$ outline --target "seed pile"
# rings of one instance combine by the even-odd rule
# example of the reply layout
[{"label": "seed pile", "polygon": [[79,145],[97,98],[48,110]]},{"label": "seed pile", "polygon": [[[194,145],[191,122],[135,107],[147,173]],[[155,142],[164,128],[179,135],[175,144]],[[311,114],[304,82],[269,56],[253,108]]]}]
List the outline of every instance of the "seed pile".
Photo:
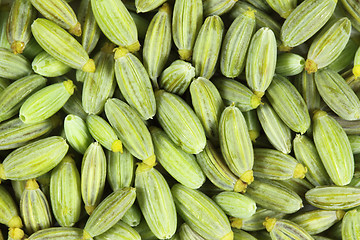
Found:
[{"label": "seed pile", "polygon": [[292,240],[360,240],[360,4],[358,0],[83,0],[0,0],[0,220],[1,226],[0,239],[23,240],[57,239],[62,240],[140,240],[162,239],[183,240]]}]

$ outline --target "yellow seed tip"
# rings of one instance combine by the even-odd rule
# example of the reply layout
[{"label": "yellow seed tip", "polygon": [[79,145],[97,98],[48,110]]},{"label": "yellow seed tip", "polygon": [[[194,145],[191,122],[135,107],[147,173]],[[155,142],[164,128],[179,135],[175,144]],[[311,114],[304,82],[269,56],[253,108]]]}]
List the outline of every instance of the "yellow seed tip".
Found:
[{"label": "yellow seed tip", "polygon": [[255,94],[251,97],[250,102],[250,104],[253,109],[256,109],[261,103],[261,97],[263,97]]},{"label": "yellow seed tip", "polygon": [[15,216],[13,217],[12,217],[10,221],[9,221],[7,225],[10,227],[8,228],[21,228],[23,227],[22,220],[19,216]]},{"label": "yellow seed tip", "polygon": [[87,72],[95,72],[96,68],[95,63],[93,59],[89,59],[84,65],[83,64],[82,71]]},{"label": "yellow seed tip", "polygon": [[353,68],[353,73],[356,78],[360,77],[360,65],[355,65]]},{"label": "yellow seed tip", "polygon": [[141,46],[139,42],[139,41],[136,42],[128,46],[127,47],[128,50],[133,53],[138,51],[140,50],[140,46]]},{"label": "yellow seed tip", "polygon": [[81,26],[81,25],[78,21],[76,24],[69,29],[69,33],[70,33],[78,37],[80,37],[82,33]]},{"label": "yellow seed tip", "polygon": [[305,70],[306,70],[308,74],[315,73],[318,69],[317,65],[313,60],[309,59],[307,59],[305,63]]},{"label": "yellow seed tip", "polygon": [[[264,94],[264,92],[258,91],[254,91],[254,94],[261,100],[261,99]],[[260,101],[260,102],[261,102],[262,101]]]},{"label": "yellow seed tip", "polygon": [[67,92],[71,95],[73,95],[74,91],[76,87],[71,80],[66,80],[68,81],[64,81],[63,83]]},{"label": "yellow seed tip", "polygon": [[252,142],[256,142],[256,139],[260,136],[260,132],[255,130],[249,130],[249,135]]},{"label": "yellow seed tip", "polygon": [[249,7],[248,9],[244,14],[250,18],[255,19],[255,16],[256,10]]},{"label": "yellow seed tip", "polygon": [[293,47],[286,46],[283,44],[282,44],[278,47],[279,51],[284,52],[290,52],[292,48]]},{"label": "yellow seed tip", "polygon": [[181,60],[188,61],[190,61],[192,56],[192,50],[184,49],[179,49],[178,52]]},{"label": "yellow seed tip", "polygon": [[23,53],[23,49],[24,51],[25,46],[24,42],[16,41],[14,41],[11,45],[11,49],[12,49],[14,54],[19,54]]},{"label": "yellow seed tip", "polygon": [[303,179],[304,178],[307,171],[307,168],[303,166],[303,165],[299,163],[300,164],[297,164],[294,171],[293,176],[295,178]]},{"label": "yellow seed tip", "polygon": [[167,3],[165,3],[160,7],[159,12],[166,12],[167,14],[171,14],[171,9],[169,4]]},{"label": "yellow seed tip", "polygon": [[39,189],[39,186],[37,182],[36,183],[36,179],[30,179],[26,181],[25,188],[27,190],[34,190]]},{"label": "yellow seed tip", "polygon": [[143,162],[144,163],[139,163],[137,168],[136,171],[137,174],[149,171],[150,170],[154,167],[152,166],[151,166]]},{"label": "yellow seed tip", "polygon": [[115,60],[119,58],[124,57],[127,53],[128,55],[129,51],[128,49],[123,47],[119,47],[119,48],[114,49],[115,53],[114,58]]},{"label": "yellow seed tip", "polygon": [[95,206],[85,206],[85,209],[88,215],[91,215],[95,208]]},{"label": "yellow seed tip", "polygon": [[118,152],[123,153],[123,148],[121,140],[116,140],[112,143],[111,150],[114,152]]},{"label": "yellow seed tip", "polygon": [[264,222],[263,223],[263,224],[268,232],[271,232],[273,229],[276,223],[276,218],[272,218],[266,217]]},{"label": "yellow seed tip", "polygon": [[322,117],[327,116],[327,113],[325,111],[319,110],[315,110],[314,112],[313,119],[321,118]]},{"label": "yellow seed tip", "polygon": [[82,237],[83,240],[94,239],[92,237],[87,231],[83,230],[83,239]]},{"label": "yellow seed tip", "polygon": [[144,160],[143,159],[143,163],[147,164],[148,166],[153,167],[156,165],[156,157],[154,153],[153,155]]},{"label": "yellow seed tip", "polygon": [[248,184],[250,184],[254,181],[253,172],[252,170],[248,170],[244,172],[240,177],[240,179],[244,182]]},{"label": "yellow seed tip", "polygon": [[243,224],[242,223],[242,219],[234,217],[230,217],[231,227],[238,229],[241,229]]},{"label": "yellow seed tip", "polygon": [[22,229],[18,228],[9,228],[9,237],[11,237],[11,239],[18,240],[20,240],[24,238],[24,233]]},{"label": "yellow seed tip", "polygon": [[243,192],[243,194],[246,190],[247,186],[248,185],[241,180],[242,179],[238,179],[234,186],[234,192]]},{"label": "yellow seed tip", "polygon": [[346,212],[343,210],[337,210],[336,212],[336,216],[338,220],[341,220],[345,214]]}]

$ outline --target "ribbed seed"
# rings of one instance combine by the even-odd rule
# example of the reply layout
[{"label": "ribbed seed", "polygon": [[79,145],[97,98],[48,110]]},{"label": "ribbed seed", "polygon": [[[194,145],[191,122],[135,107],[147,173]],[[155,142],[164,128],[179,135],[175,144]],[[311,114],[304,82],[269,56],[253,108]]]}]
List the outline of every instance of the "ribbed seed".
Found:
[{"label": "ribbed seed", "polygon": [[334,11],[336,6],[337,0],[306,0],[299,5],[298,5],[285,21],[281,28],[281,39],[284,46],[289,47],[295,47],[306,41],[310,38],[324,26],[331,16]]},{"label": "ribbed seed", "polygon": [[312,205],[318,208],[328,210],[344,210],[360,206],[360,190],[359,188],[344,186],[319,186],[308,191],[305,196],[306,200]]},{"label": "ribbed seed", "polygon": [[351,180],[353,176],[354,170],[354,160],[350,143],[347,136],[345,132],[337,122],[324,111],[317,111],[314,115],[313,121],[314,123],[313,132],[315,145],[324,166],[331,179],[335,184],[340,186],[347,185]]},{"label": "ribbed seed", "polygon": [[309,112],[312,116],[314,110],[319,109],[320,109],[321,105],[321,98],[316,86],[315,81],[315,74],[309,74],[305,71],[301,71],[303,72],[295,79],[295,83],[294,84],[304,100],[307,106]]},{"label": "ribbed seed", "polygon": [[37,42],[34,37],[31,37],[30,41],[29,41],[24,50],[23,55],[28,59],[33,59],[39,54],[43,51],[45,51],[42,48]]},{"label": "ribbed seed", "polygon": [[204,11],[204,15],[206,16],[213,15],[217,15],[219,16],[231,10],[231,9],[237,1],[238,0],[205,0],[203,4]]},{"label": "ribbed seed", "polygon": [[88,54],[90,54],[96,46],[99,40],[101,31],[97,23],[92,10],[91,5],[91,1],[89,0],[82,0],[78,9],[78,18],[80,25],[81,23],[82,30],[81,43],[83,47]]},{"label": "ribbed seed", "polygon": [[312,210],[314,211],[305,212],[298,215],[294,217],[290,218],[291,221],[297,224],[305,230],[310,234],[313,235],[318,234],[326,230],[336,223],[342,219],[345,213],[343,210],[334,211],[322,210]]},{"label": "ribbed seed", "polygon": [[220,206],[227,215],[238,218],[246,218],[250,217],[255,213],[256,209],[256,203],[250,198],[239,193],[225,191],[213,197],[213,199],[218,206]]},{"label": "ribbed seed", "polygon": [[5,187],[1,185],[0,188],[0,223],[7,225],[10,228],[22,228],[23,226],[22,221],[18,214],[18,210],[17,205],[12,198],[12,197]]},{"label": "ribbed seed", "polygon": [[165,132],[160,129],[155,127],[151,127],[150,130],[154,146],[155,153],[157,157],[158,162],[164,167],[167,172],[179,182],[184,185],[190,188],[195,189],[199,188],[205,181],[205,176],[193,155],[185,152],[171,140]]},{"label": "ribbed seed", "polygon": [[149,76],[145,68],[139,59],[134,55],[124,48],[118,48],[115,53],[115,69],[116,79],[121,92],[123,96],[129,104],[131,106],[138,111],[142,118],[142,119],[146,120],[153,117],[156,111],[156,104],[153,90]]},{"label": "ribbed seed", "polygon": [[193,80],[190,86],[190,91],[192,102],[193,107],[203,126],[205,131],[206,136],[213,142],[218,142],[218,130],[219,120],[224,107],[223,101],[221,97],[219,92],[216,87],[212,82],[205,78],[200,77],[194,80]]},{"label": "ribbed seed", "polygon": [[[360,136],[358,135],[348,135],[348,137],[352,150],[353,154],[359,154],[360,152]],[[1,126],[0,129],[1,131]]]},{"label": "ribbed seed", "polygon": [[9,86],[11,82],[10,81],[10,80],[0,77],[0,95],[4,89],[8,86]]},{"label": "ribbed seed", "polygon": [[206,142],[205,132],[201,123],[199,119],[195,113],[185,101],[178,96],[174,94],[168,93],[162,90],[160,90],[155,93],[157,108],[157,118],[160,124],[164,130],[175,144],[181,147],[186,153],[196,154],[200,152],[204,149]]},{"label": "ribbed seed", "polygon": [[40,176],[48,172],[56,166],[64,157],[68,150],[68,146],[65,140],[61,137],[55,136],[45,138],[28,144],[22,147],[18,148],[9,154],[0,165],[0,179],[21,180],[25,180],[35,178]]},{"label": "ribbed seed", "polygon": [[86,120],[87,130],[88,128],[89,132],[94,138],[97,141],[105,148],[114,152],[123,152],[122,143],[118,138],[114,130],[110,125],[109,123],[99,116],[95,115],[89,115]]},{"label": "ribbed seed", "polygon": [[[83,230],[79,228],[65,227],[51,227],[53,228],[48,228],[40,230],[35,233],[34,233],[27,239],[32,240],[46,240],[50,239],[65,240],[77,240],[81,239],[83,234]],[[90,238],[84,238],[84,240],[92,240],[91,236]]]},{"label": "ribbed seed", "polygon": [[305,167],[294,158],[277,150],[261,148],[254,148],[254,165],[253,169],[255,178],[256,177],[277,180],[284,180],[292,178],[304,178],[308,168]]},{"label": "ribbed seed", "polygon": [[266,0],[267,4],[283,18],[287,18],[296,7],[297,5],[297,0]]},{"label": "ribbed seed", "polygon": [[81,26],[77,19],[75,14],[73,10],[70,5],[63,0],[30,0],[33,6],[45,17],[50,20],[54,22],[61,27],[68,30],[72,34],[77,36],[81,36],[82,31],[81,30]]},{"label": "ribbed seed", "polygon": [[97,236],[95,239],[98,240],[106,240],[110,239],[125,240],[141,240],[141,237],[139,233],[128,225],[122,221],[119,221],[112,227],[108,230],[102,234]]},{"label": "ribbed seed", "polygon": [[142,219],[141,223],[137,226],[136,225],[135,229],[140,235],[142,240],[155,240],[157,239],[155,235],[152,233],[150,229],[147,225],[145,219]]},{"label": "ribbed seed", "polygon": [[26,144],[30,141],[40,137],[48,133],[52,130],[57,126],[59,122],[56,116],[54,118],[48,119],[38,123],[32,124],[25,124],[18,118],[16,118],[0,124],[0,150],[5,150],[17,148],[22,146]]},{"label": "ribbed seed", "polygon": [[138,40],[137,31],[135,23],[129,12],[121,0],[109,0],[105,1],[99,0],[92,0],[91,3],[93,13],[95,17],[97,23],[104,34],[110,41],[117,45],[128,48],[130,52],[137,52],[140,48],[140,44]]},{"label": "ribbed seed", "polygon": [[196,76],[205,78],[210,79],[214,74],[220,51],[222,40],[224,28],[224,24],[220,17],[215,15],[206,18],[200,30],[195,42],[192,62],[196,72]]},{"label": "ribbed seed", "polygon": [[176,94],[181,95],[186,91],[192,80],[195,76],[195,69],[191,64],[181,60],[176,60],[168,67],[162,72],[159,82],[159,87],[167,91],[168,92]]},{"label": "ribbed seed", "polygon": [[239,108],[241,111],[245,112],[250,110],[255,109],[259,106],[261,102],[261,98],[255,94],[247,87],[241,83],[235,80],[226,78],[225,77],[221,77],[215,79],[212,81],[218,90],[223,100],[226,105],[230,105],[235,102],[235,106]]},{"label": "ribbed seed", "polygon": [[143,215],[149,227],[156,237],[160,239],[167,239],[176,233],[177,219],[175,205],[170,189],[165,179],[158,171],[144,163],[137,166],[135,181],[135,185],[137,193],[137,199]]},{"label": "ribbed seed", "polygon": [[[7,50],[11,50],[11,46],[7,38],[7,27],[8,18],[10,13],[10,9],[9,6],[5,6],[4,8],[3,5],[0,9],[0,48],[3,48]],[[1,2],[0,4],[1,6]]]},{"label": "ribbed seed", "polygon": [[[159,10],[157,14],[153,17],[147,30],[144,42],[143,53],[143,59],[145,68],[146,68],[154,87],[158,88],[158,84],[157,79],[162,72],[169,57],[172,43],[171,39],[171,8],[168,3],[165,3]],[[157,0],[156,2],[161,2]]]},{"label": "ribbed seed", "polygon": [[360,29],[360,10],[358,4],[359,3],[355,0],[341,0],[342,6],[345,9],[349,16],[352,21],[353,26],[359,31]]},{"label": "ribbed seed", "polygon": [[346,120],[360,120],[360,101],[353,90],[351,88],[338,73],[330,69],[323,69],[325,70],[320,70],[315,73],[315,82],[318,90],[322,98],[329,107],[338,115],[342,118]]},{"label": "ribbed seed", "polygon": [[64,127],[66,138],[69,143],[73,149],[82,154],[84,154],[89,145],[93,142],[92,136],[91,136],[86,124],[84,120],[79,117],[75,115],[70,114],[65,117],[64,122]]},{"label": "ribbed seed", "polygon": [[228,240],[233,239],[233,233],[231,230],[230,224],[224,212],[208,197],[204,194],[199,191],[190,189],[180,184],[175,184],[171,189],[176,205],[177,211],[184,220],[189,226],[203,237],[207,239],[211,239]]},{"label": "ribbed seed", "polygon": [[115,191],[120,188],[126,187],[130,187],[133,181],[134,177],[135,161],[133,157],[125,147],[122,152],[124,153],[109,151],[108,150],[106,155],[107,161],[107,175],[108,181],[112,189]]},{"label": "ribbed seed", "polygon": [[[230,12],[229,15],[231,19],[235,19],[239,15],[244,13],[248,11],[249,10],[253,10],[255,15],[255,19],[257,27],[258,28],[266,27],[271,29],[276,37],[276,39],[280,38],[280,34],[281,26],[277,21],[273,19],[273,16],[269,15],[268,14],[269,11],[265,11],[258,9],[252,5],[254,1],[252,0],[248,0],[248,2],[251,1],[250,4],[243,1],[238,1]],[[280,41],[278,40],[277,40],[277,44],[280,45]]]},{"label": "ribbed seed", "polygon": [[223,75],[229,78],[233,78],[238,76],[243,71],[245,64],[246,55],[251,38],[253,33],[255,29],[255,18],[254,11],[250,10],[244,13],[239,15],[233,22],[229,28],[226,34],[222,45],[220,63],[220,68]]},{"label": "ribbed seed", "polygon": [[277,55],[276,53],[277,49],[275,36],[272,30],[268,28],[260,28],[255,34],[252,39],[249,47],[248,56],[246,62],[246,78],[248,85],[251,89],[257,96],[262,97],[272,81],[275,72]]},{"label": "ribbed seed", "polygon": [[271,11],[271,7],[268,4],[266,0],[247,0],[245,1],[249,3],[260,10],[264,11],[265,12],[269,12]]},{"label": "ribbed seed", "polygon": [[283,76],[292,76],[296,75],[300,73],[304,70],[305,64],[305,59],[301,56],[297,54],[291,53],[283,53],[279,55],[278,54],[275,72]]},{"label": "ribbed seed", "polygon": [[292,138],[290,129],[280,118],[269,103],[265,103],[257,108],[257,115],[259,119],[261,126],[270,142],[275,148],[283,153],[288,154],[291,152],[291,138]]},{"label": "ribbed seed", "polygon": [[80,117],[84,120],[86,120],[87,116],[88,116],[86,112],[84,111],[82,107],[81,92],[77,91],[76,91],[68,100],[64,105],[62,109],[65,113],[69,114],[73,114],[78,116]]},{"label": "ribbed seed", "polygon": [[63,227],[70,227],[77,223],[79,219],[80,215],[81,207],[81,195],[80,176],[75,163],[74,159],[68,155],[62,161],[51,173],[50,186],[50,196],[51,204],[54,216],[58,223]]},{"label": "ribbed seed", "polygon": [[127,210],[125,214],[121,219],[124,223],[126,223],[132,227],[135,227],[139,225],[142,218],[142,216],[141,212],[139,208],[136,204],[134,204]]},{"label": "ribbed seed", "polygon": [[313,142],[309,138],[304,135],[297,134],[293,141],[294,148],[294,152],[297,160],[305,166],[308,170],[305,175],[308,180],[315,186],[330,185],[331,181],[327,173],[321,160],[317,150]]},{"label": "ribbed seed", "polygon": [[149,165],[155,165],[155,158],[153,145],[150,133],[145,124],[141,119],[139,114],[133,109],[128,105],[120,100],[112,98],[114,99],[108,99],[105,105],[105,112],[110,124],[114,129],[117,135],[124,145],[129,151],[133,156],[143,161]]},{"label": "ribbed seed", "polygon": [[345,215],[342,224],[342,239],[345,240],[356,240],[360,239],[360,214],[358,210],[354,209],[355,210],[348,211]]},{"label": "ribbed seed", "polygon": [[38,18],[33,23],[31,27],[33,35],[38,43],[45,51],[58,60],[64,63],[73,68],[82,70],[86,72],[95,72],[95,65],[93,60],[89,58],[87,53],[77,40],[58,25],[46,19]]},{"label": "ribbed seed", "polygon": [[114,45],[110,43],[105,43],[101,50],[95,55],[94,60],[96,65],[96,69],[94,73],[86,73],[84,77],[84,81],[82,93],[82,105],[85,112],[89,114],[100,114],[103,110],[105,103],[107,99],[113,96],[116,85],[115,76],[115,71],[114,66],[115,64],[113,51]]},{"label": "ribbed seed", "polygon": [[0,77],[2,77],[8,79],[15,80],[28,75],[32,72],[31,66],[29,62],[25,57],[20,54],[15,54],[13,53],[9,50],[4,48],[0,48]]},{"label": "ribbed seed", "polygon": [[305,64],[305,68],[308,73],[316,72],[319,69],[323,68],[327,66],[337,58],[341,53],[345,47],[349,39],[351,30],[351,21],[345,17],[340,19],[333,24],[325,27],[314,40],[311,45],[309,50]]},{"label": "ribbed seed", "polygon": [[275,218],[266,218],[264,224],[267,230],[270,234],[272,240],[291,240],[295,239],[308,240],[313,240],[312,236],[308,233],[301,227],[293,222],[292,222],[288,220],[281,220],[283,219],[278,220]]},{"label": "ribbed seed", "polygon": [[43,88],[30,96],[21,106],[19,116],[21,120],[25,123],[34,123],[42,121],[52,116],[63,107],[66,102],[74,92],[75,86],[71,80],[68,80],[63,82],[50,85]]},{"label": "ribbed seed", "polygon": [[356,78],[360,77],[360,47],[359,47],[356,52],[355,54],[354,61],[354,66],[352,71],[354,75]]},{"label": "ribbed seed", "polygon": [[189,225],[185,223],[184,223],[180,226],[179,231],[179,240],[185,240],[189,239],[194,240],[203,240],[205,239],[198,234],[198,233],[191,229]]},{"label": "ribbed seed", "polygon": [[[94,211],[92,215],[88,219],[84,228],[84,234],[83,238],[85,239],[90,236],[94,237],[99,235],[105,232],[115,225],[123,216],[128,209],[132,206],[135,200],[136,196],[136,192],[135,188],[126,187],[117,190],[106,197],[99,205]],[[98,220],[101,219],[101,221]]]},{"label": "ribbed seed", "polygon": [[305,179],[293,178],[285,180],[276,180],[274,181],[285,187],[295,192],[302,198],[304,198],[306,192],[314,187],[312,184]]},{"label": "ribbed seed", "polygon": [[167,0],[135,0],[135,4],[137,13],[143,13],[151,11],[157,8]]},{"label": "ribbed seed", "polygon": [[36,10],[32,6],[31,2],[27,0],[17,0],[13,2],[10,12],[7,25],[7,37],[9,42],[11,46],[12,51],[16,54],[22,53],[25,47],[30,40],[31,36],[31,30],[30,25],[36,16]]},{"label": "ribbed seed", "polygon": [[253,143],[255,143],[257,138],[260,136],[261,127],[260,124],[257,114],[256,110],[249,110],[251,111],[243,112],[243,113],[248,129],[250,138]]},{"label": "ribbed seed", "polygon": [[92,214],[95,208],[99,203],[102,197],[103,191],[105,186],[106,174],[106,158],[102,148],[99,143],[95,142],[90,144],[83,156],[82,164],[81,169],[81,190],[82,198],[84,202],[86,212],[90,215]]},{"label": "ribbed seed", "polygon": [[179,55],[181,60],[185,60],[190,61],[192,57],[193,49],[198,33],[200,30],[203,20],[203,4],[201,0],[176,0],[174,5],[172,25],[172,33],[174,42],[178,50]]},{"label": "ribbed seed", "polygon": [[3,90],[0,96],[0,122],[9,119],[14,116],[18,114],[20,108],[26,99],[37,91],[45,87],[47,80],[41,76],[36,74],[21,78],[15,81]]},{"label": "ribbed seed", "polygon": [[358,47],[358,45],[350,38],[348,42],[343,50],[337,58],[331,63],[327,66],[337,72],[340,72],[350,65],[354,59],[356,51]]},{"label": "ribbed seed", "polygon": [[299,209],[303,207],[302,201],[298,194],[291,190],[274,181],[257,179],[251,184],[247,188],[246,194],[244,194],[254,200],[257,204],[264,208],[275,211],[285,213],[296,213]]},{"label": "ribbed seed", "polygon": [[219,124],[219,136],[221,151],[224,158],[231,171],[243,181],[249,184],[253,181],[253,174],[252,170],[254,162],[254,157],[253,148],[246,123],[244,118],[240,110],[236,106],[231,105],[224,110],[221,116]]},{"label": "ribbed seed", "polygon": [[237,229],[233,229],[234,235],[234,240],[256,240],[259,238],[256,238],[252,235],[244,231]]},{"label": "ribbed seed", "polygon": [[290,129],[296,132],[305,133],[310,126],[311,122],[309,112],[306,105],[305,101],[297,90],[288,79],[279,75],[275,75],[270,86],[267,91],[266,96],[272,106],[277,114]]},{"label": "ribbed seed", "polygon": [[56,77],[61,76],[65,74],[71,70],[71,67],[56,59],[46,52],[44,51],[42,52],[36,56],[32,63],[32,68],[34,71],[36,73],[46,77]]},{"label": "ribbed seed", "polygon": [[236,219],[238,218],[231,219],[232,221],[232,227],[242,229],[246,231],[257,231],[265,229],[265,227],[263,224],[264,220],[266,217],[270,217],[280,219],[284,217],[286,215],[283,213],[279,213],[271,210],[260,208],[258,207],[256,211],[251,217],[242,219]]},{"label": "ribbed seed", "polygon": [[209,180],[216,186],[221,189],[226,191],[230,191],[241,192],[245,190],[246,184],[236,177],[229,169],[225,163],[220,153],[219,154],[208,140],[207,143],[203,151],[196,155],[197,162],[198,162],[202,170]]},{"label": "ribbed seed", "polygon": [[52,225],[52,221],[50,208],[48,202],[44,193],[40,190],[38,185],[35,179],[27,180],[25,188],[21,198],[20,205],[20,210],[26,231],[26,232],[30,234],[38,231],[42,229],[48,228]]},{"label": "ribbed seed", "polygon": [[130,15],[131,15],[136,25],[137,30],[139,38],[142,39],[144,39],[146,34],[146,32],[150,22],[150,20],[142,15],[137,14],[136,12],[130,11]]}]

